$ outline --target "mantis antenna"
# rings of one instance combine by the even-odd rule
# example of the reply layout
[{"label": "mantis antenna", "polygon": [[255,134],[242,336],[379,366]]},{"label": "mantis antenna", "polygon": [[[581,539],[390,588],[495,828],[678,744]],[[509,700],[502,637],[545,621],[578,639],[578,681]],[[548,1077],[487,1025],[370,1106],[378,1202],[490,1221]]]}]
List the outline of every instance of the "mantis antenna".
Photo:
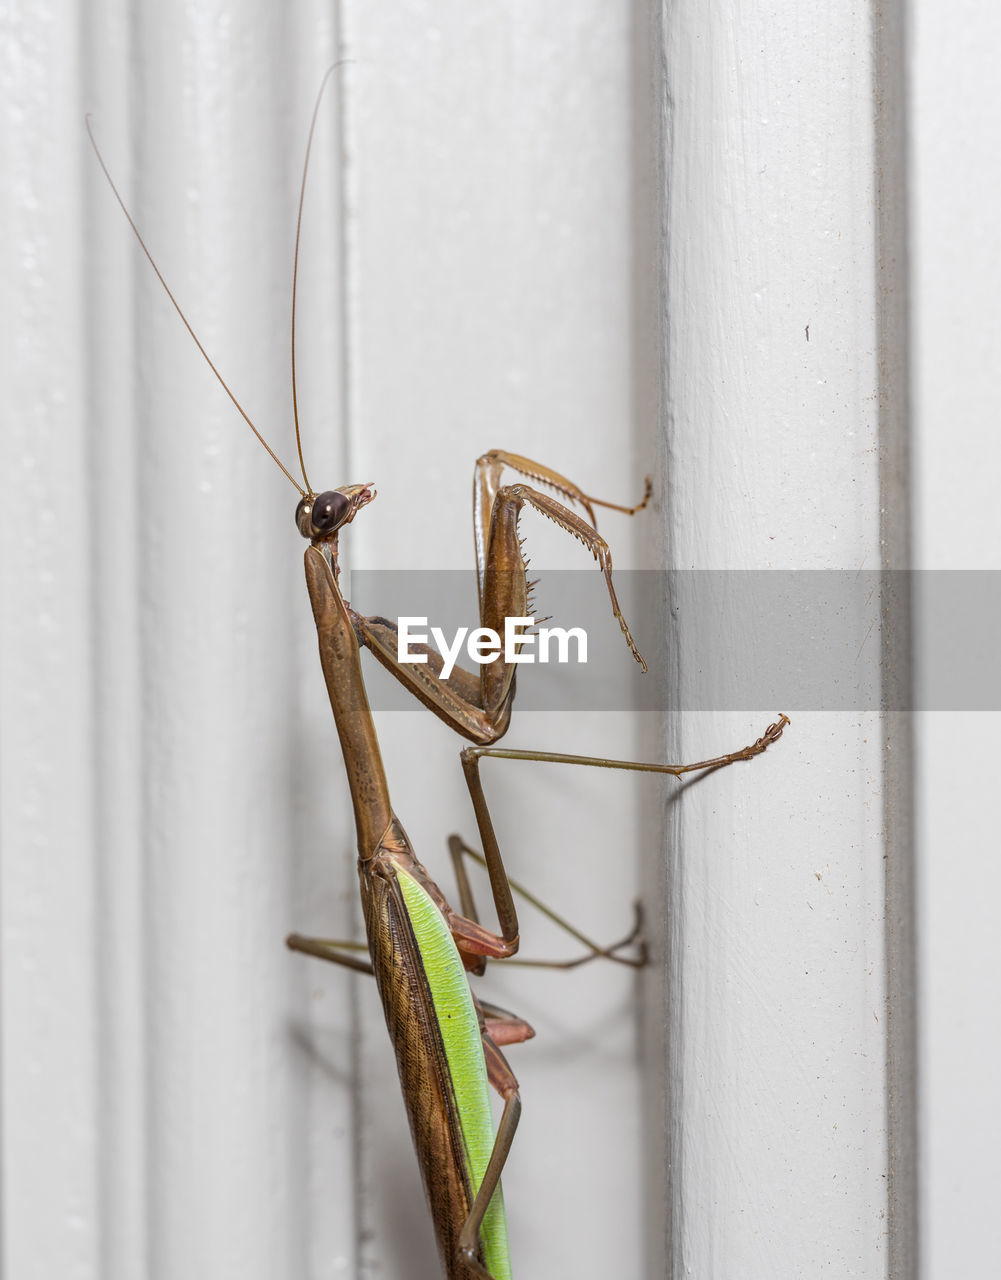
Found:
[{"label": "mantis antenna", "polygon": [[[281,461],[246,412],[208,354],[166,281],[143,238],[111,175],[96,141],[91,124],[91,117],[89,112],[84,119],[90,141],[106,179],[140,246],[168,297],[201,354],[218,381],[244,420],[275,463],[304,499],[309,496]],[[296,423],[296,433],[298,439],[298,423]]]},{"label": "mantis antenna", "polygon": [[297,216],[292,286],[291,331],[291,372],[294,424],[300,469],[309,495],[313,492],[306,473],[302,447],[298,408],[296,373],[296,314],[298,269],[305,191],[311,150],[320,107],[326,86],[334,71],[344,64],[345,59],[331,65],[324,74],[317,93],[308,134],[301,181]]}]

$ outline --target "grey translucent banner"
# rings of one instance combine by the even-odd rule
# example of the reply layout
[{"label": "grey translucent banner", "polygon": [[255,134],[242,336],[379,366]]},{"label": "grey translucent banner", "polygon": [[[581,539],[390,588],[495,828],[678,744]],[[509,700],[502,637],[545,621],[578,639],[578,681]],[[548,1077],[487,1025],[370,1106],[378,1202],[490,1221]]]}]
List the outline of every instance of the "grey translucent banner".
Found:
[{"label": "grey translucent banner", "polygon": [[[555,644],[549,662],[519,665],[517,707],[523,710],[717,710],[793,712],[799,710],[1001,710],[1001,573],[986,571],[740,571],[615,572],[615,587],[623,615],[649,670],[644,675],[614,617],[600,572],[535,570],[534,617],[549,616],[548,628],[582,628],[587,634],[587,663],[557,663]],[[425,618],[452,641],[458,628],[479,627],[475,574],[459,571],[355,571],[342,582],[356,611],[397,621],[400,617]],[[370,700],[376,709],[419,709],[420,704],[391,677],[368,662]],[[918,680],[911,677],[910,622],[921,643],[913,657]],[[476,671],[463,645],[458,665]]]}]

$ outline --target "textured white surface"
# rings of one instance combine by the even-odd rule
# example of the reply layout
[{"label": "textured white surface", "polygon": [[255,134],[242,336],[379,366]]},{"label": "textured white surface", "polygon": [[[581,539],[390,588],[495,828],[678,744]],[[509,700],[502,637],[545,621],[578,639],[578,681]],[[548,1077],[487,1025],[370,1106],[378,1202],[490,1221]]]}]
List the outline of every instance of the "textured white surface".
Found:
[{"label": "textured white surface", "polygon": [[[7,314],[4,538],[3,781],[3,1273],[13,1277],[266,1276],[316,1273],[353,1273],[351,1144],[333,1138],[348,1125],[348,1098],[334,1075],[348,1071],[349,1045],[311,1027],[312,997],[341,991],[337,974],[305,975],[282,950],[281,938],[298,913],[323,894],[338,927],[331,867],[340,868],[349,829],[297,780],[313,723],[297,713],[307,624],[289,501],[265,457],[248,443],[140,257],[87,147],[82,114],[90,109],[110,162],[160,261],[217,359],[266,425],[287,422],[287,303],[297,161],[284,137],[294,127],[297,154],[319,72],[335,46],[321,19],[310,24],[316,64],[298,100],[294,35],[263,7],[235,31],[225,9],[96,11],[86,39],[57,10],[36,5],[11,15],[4,101],[6,298],[20,300]],[[336,238],[328,237],[316,268],[336,280]],[[338,309],[322,317],[314,300],[307,327],[329,337]]]},{"label": "textured white surface", "polygon": [[83,409],[88,377],[84,326],[78,306],[86,276],[78,238],[85,219],[74,31],[43,5],[37,14],[23,13],[15,42],[5,45],[0,165],[6,185],[2,247],[4,429],[3,436],[3,655],[0,686],[4,716],[0,794],[3,859],[0,923],[3,991],[3,1273],[33,1279],[51,1275],[97,1275],[100,1186],[93,1175],[98,1151],[99,966],[93,924],[98,889],[94,753],[98,710],[90,677],[96,644],[88,602],[94,581],[86,480],[88,449]]},{"label": "textured white surface", "polygon": [[[997,144],[1001,115],[996,87],[996,54],[1001,38],[1001,16],[994,7],[924,0],[914,7],[912,78],[912,150],[913,386],[916,438],[916,563],[921,569],[1001,569],[1001,542],[996,485],[1001,466],[1001,387],[997,372],[1001,358],[1001,267],[996,212],[1001,173]],[[1001,1097],[996,1079],[1001,1037],[997,990],[1001,959],[997,912],[1001,889],[997,826],[997,745],[1000,717],[996,712],[933,712],[920,716],[918,743],[920,1045],[923,1280],[959,1280],[995,1271],[1001,1247],[999,1149],[1001,1138]],[[918,645],[919,677],[928,677]],[[920,620],[932,632],[933,617]]]},{"label": "textured white surface", "polygon": [[[630,11],[593,3],[567,19],[531,7],[345,7],[338,34],[322,15],[204,5],[190,12],[101,10],[82,47],[41,8],[18,15],[5,94],[7,294],[24,299],[8,318],[4,702],[4,1275],[124,1277],[437,1275],[437,1264],[373,988],[282,951],[289,927],[346,935],[354,917],[353,843],[291,518],[294,495],[241,426],[142,261],[84,143],[85,109],[159,262],[221,370],[288,460],[288,308],[294,204],[309,106],[325,65],[347,52],[317,139],[306,220],[300,374],[308,457],[317,484],[373,478],[381,497],[344,543],[347,562],[376,567],[470,566],[470,480],[474,456],[493,445],[541,455],[615,498],[637,490],[641,468],[632,451]],[[639,1271],[638,1102],[630,977],[614,971],[538,981],[514,974],[508,998],[537,1024],[537,1044],[513,1053],[526,1090],[525,1119],[507,1185],[520,1275],[568,1267]],[[630,852],[628,786],[509,774],[489,777],[513,867],[598,936],[621,933],[630,916],[629,856],[616,858],[613,888],[600,891],[613,837]],[[442,868],[445,834],[469,821],[454,737],[420,711],[382,719],[396,805],[431,868]],[[627,753],[632,728],[576,716],[568,726],[528,719],[520,743]],[[613,1202],[622,1234],[606,1229]]]},{"label": "textured white surface", "polygon": [[[706,14],[705,5],[679,3],[668,7],[664,33],[669,151],[665,303],[667,558],[677,568],[852,569],[880,566],[877,331],[871,33],[868,7],[768,4]],[[878,715],[797,713],[783,741],[753,767],[732,769],[689,790],[669,811],[670,854],[663,893],[669,904],[666,1062],[673,1183],[668,1205],[674,1275],[714,1280],[886,1275],[886,1134],[881,733]],[[758,715],[686,715],[673,720],[669,755],[694,760],[749,740],[783,707],[764,707]],[[675,626],[676,677],[681,698],[695,682],[706,620],[683,612]],[[741,617],[726,616],[709,621],[741,646]],[[858,662],[877,672],[880,637],[873,633]]]},{"label": "textured white surface", "polygon": [[[353,529],[351,564],[367,568],[468,568],[472,563],[470,496],[473,459],[495,446],[539,458],[613,497],[637,491],[644,467],[632,444],[630,53],[629,5],[588,1],[569,13],[527,4],[397,5],[391,24],[372,6],[354,6],[344,28],[349,152],[352,476],[379,481],[379,498]],[[494,967],[483,989],[533,1022],[538,1039],[507,1054],[524,1090],[524,1113],[505,1181],[515,1273],[528,1279],[563,1272],[640,1274],[642,1241],[637,1132],[639,1126],[631,975],[623,971],[500,975]],[[510,871],[599,938],[621,937],[630,919],[634,825],[618,826],[630,787],[579,773],[493,763],[483,768]],[[377,1001],[365,992],[362,1006],[366,1069],[362,1085],[364,1260],[387,1275],[437,1276],[437,1264],[409,1154],[399,1154],[402,1114]],[[430,868],[442,867],[446,837],[456,827],[471,836],[471,816],[453,734],[421,713],[383,715],[385,757],[395,807]],[[509,745],[628,755],[632,726],[580,713],[559,719],[516,714]],[[587,566],[587,556],[527,516],[523,525],[534,566]],[[568,954],[526,911],[522,931],[526,954]],[[624,565],[634,531],[614,517],[603,523]],[[626,850],[609,869],[609,845]]]},{"label": "textured white surface", "polygon": [[[9,1280],[438,1276],[438,1268],[372,984],[282,951],[288,928],[347,934],[356,926],[354,844],[291,518],[294,497],[213,382],[136,249],[84,142],[85,109],[163,270],[221,370],[286,461],[290,460],[287,357],[291,239],[305,125],[323,68],[346,55],[318,132],[306,212],[299,385],[313,484],[375,480],[380,496],[345,538],[345,560],[365,569],[469,566],[472,459],[491,446],[538,456],[611,498],[628,499],[654,461],[655,254],[645,154],[657,129],[644,5],[420,4],[315,6],[131,7],[104,1],[77,30],[54,5],[10,6],[3,65],[3,428],[2,881],[2,1268]],[[637,850],[648,850],[649,910],[669,900],[671,994],[649,973],[642,1034],[654,1065],[641,1110],[636,990],[629,974],[583,970],[573,975],[490,974],[489,992],[535,1024],[538,1040],[510,1052],[526,1104],[505,1187],[518,1277],[666,1275],[664,1225],[673,1221],[676,1276],[881,1275],[885,1169],[879,735],[861,718],[801,715],[773,757],[713,779],[667,809],[672,853],[664,880],[659,828],[634,816],[665,793],[655,785],[498,763],[485,774],[512,871],[598,938],[617,937],[628,921]],[[878,567],[871,96],[867,14],[777,4],[715,15],[685,2],[670,7],[668,39],[667,463],[656,492],[672,565],[711,567]],[[419,710],[380,717],[395,806],[431,870],[442,868],[446,834],[472,827],[453,734]],[[509,744],[624,755],[635,749],[635,720],[578,714],[517,719]],[[781,708],[753,716],[681,717],[669,754],[690,757],[747,741]],[[582,564],[583,554],[526,524],[536,565]],[[636,531],[612,516],[602,524],[624,566]],[[526,952],[559,947],[525,912]],[[699,639],[678,632],[681,682]]]}]

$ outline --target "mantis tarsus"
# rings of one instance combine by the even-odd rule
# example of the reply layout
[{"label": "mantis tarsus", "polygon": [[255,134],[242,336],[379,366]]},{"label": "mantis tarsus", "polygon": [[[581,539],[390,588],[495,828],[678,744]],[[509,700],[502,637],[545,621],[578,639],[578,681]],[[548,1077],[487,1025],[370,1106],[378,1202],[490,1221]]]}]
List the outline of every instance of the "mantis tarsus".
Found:
[{"label": "mantis tarsus", "polygon": [[[668,765],[499,748],[495,745],[510,726],[516,667],[505,658],[481,665],[478,673],[457,668],[443,680],[441,657],[428,647],[424,666],[400,663],[394,623],[355,612],[339,588],[339,535],[376,496],[372,484],[348,484],[316,494],[309,482],[303,460],[295,385],[295,296],[306,173],[319,105],[331,67],[321,84],[309,131],[299,204],[293,276],[292,347],[293,403],[301,485],[277,458],[212,363],[161,274],[98,153],[98,159],[133,231],[181,319],[239,412],[300,495],[295,522],[306,540],[305,573],[317,631],[321,662],[349,783],[358,842],[358,868],[370,959],[360,959],[350,945],[290,935],[290,947],[374,975],[383,1004],[445,1274],[451,1280],[504,1280],[512,1275],[499,1180],[522,1109],[518,1084],[500,1049],[534,1034],[523,1019],[479,1000],[471,992],[466,975],[483,973],[487,959],[513,958],[520,944],[517,911],[480,778],[480,760],[487,756],[672,774],[676,777],[750,759],[779,738],[788,719],[783,715],[751,746],[696,764]],[[461,911],[454,910],[418,859],[392,806],[361,667],[360,649],[365,648],[414,696],[473,745],[461,751],[461,764],[475,814],[482,856],[454,835],[448,843],[460,891]],[[516,454],[492,450],[475,463],[474,526],[480,625],[501,632],[505,618],[529,614],[529,588],[518,529],[519,513],[528,505],[587,546],[603,572],[614,616],[636,661],[644,665],[615,596],[609,549],[596,530],[595,505],[633,514],[647,505],[651,485],[634,508],[594,498],[553,469]],[[583,956],[558,964],[567,967],[600,957],[639,966],[645,959],[638,920],[626,938],[604,949],[571,929],[587,948]],[[469,856],[485,864],[500,929],[496,932],[480,924],[465,864]],[[494,1133],[488,1084],[503,1098],[503,1114]],[[505,467],[525,478],[510,485],[500,483]]]}]

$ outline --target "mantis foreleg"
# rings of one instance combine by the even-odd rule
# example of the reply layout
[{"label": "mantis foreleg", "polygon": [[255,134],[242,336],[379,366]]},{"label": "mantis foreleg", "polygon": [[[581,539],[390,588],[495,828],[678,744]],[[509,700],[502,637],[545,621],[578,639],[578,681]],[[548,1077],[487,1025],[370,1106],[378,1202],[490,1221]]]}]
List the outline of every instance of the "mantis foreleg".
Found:
[{"label": "mantis foreleg", "polygon": [[[636,660],[646,669],[620,608],[613,585],[611,552],[594,525],[594,506],[605,506],[631,515],[645,507],[651,492],[648,479],[643,500],[631,508],[589,496],[566,478],[537,462],[494,450],[477,460],[474,482],[474,531],[481,625],[503,634],[506,618],[531,616],[530,590],[518,527],[521,510],[528,505],[565,530],[589,549],[604,576],[614,615]],[[447,679],[441,679],[442,660],[433,650],[425,649],[426,663],[401,663],[398,656],[397,625],[383,617],[369,617],[350,611],[357,638],[403,686],[456,731],[482,747],[497,742],[509,726],[517,666],[503,657],[481,665],[478,675],[456,667]],[[581,506],[589,517],[586,521],[562,501],[522,483],[501,486],[498,479],[505,466],[552,488],[563,498]]]}]

